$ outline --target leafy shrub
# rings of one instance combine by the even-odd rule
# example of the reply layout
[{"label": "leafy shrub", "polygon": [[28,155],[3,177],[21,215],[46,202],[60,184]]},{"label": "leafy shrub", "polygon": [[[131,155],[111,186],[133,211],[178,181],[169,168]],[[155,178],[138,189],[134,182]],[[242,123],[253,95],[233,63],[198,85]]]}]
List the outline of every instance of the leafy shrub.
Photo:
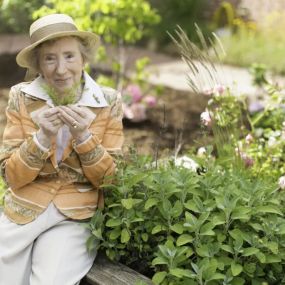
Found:
[{"label": "leafy shrub", "polygon": [[[271,157],[269,142],[266,137],[266,132],[276,131],[282,124],[283,97],[274,86],[267,85],[268,99],[263,110],[256,114],[248,112],[246,101],[233,96],[230,89],[217,85],[206,96],[210,96],[206,113],[201,118],[207,130],[214,135],[213,147],[208,146],[196,156],[192,156],[199,166],[195,171],[177,165],[170,159],[155,163],[145,157],[134,155],[119,165],[114,185],[105,185],[106,193],[106,211],[96,213],[89,226],[93,234],[87,242],[91,248],[95,239],[101,239],[100,246],[111,259],[120,260],[142,271],[150,276],[155,284],[184,285],[250,284],[255,285],[276,284],[285,284],[284,273],[285,247],[284,191],[278,191],[285,188],[284,177],[277,182],[282,160],[273,165],[267,160],[252,161],[248,151],[255,149],[254,142],[258,128],[262,130],[261,137],[267,145],[263,150],[260,140],[256,145],[264,158]],[[176,33],[182,42],[175,41],[181,49],[183,58],[188,64],[195,76],[201,76],[193,55],[199,55],[201,59],[205,59],[193,44],[189,42],[185,33]],[[189,78],[190,86],[199,91],[194,79]],[[283,148],[278,145],[276,149],[283,157]],[[208,68],[202,61],[202,65],[209,73],[214,69]],[[248,132],[252,132],[251,136],[242,137]]]},{"label": "leafy shrub", "polygon": [[155,284],[241,284],[261,284],[265,282],[272,284],[283,284],[284,280],[285,242],[284,196],[284,192],[278,190],[277,184],[267,179],[252,178],[250,171],[234,166],[223,167],[207,156],[199,160],[200,168],[206,169],[205,173],[198,174],[183,167],[177,167],[170,161],[156,168],[147,158],[134,156],[132,160],[121,164],[116,175],[116,185],[106,186],[106,211],[96,213],[89,226],[94,234],[89,240],[89,246],[93,245],[91,240],[99,238],[101,242],[100,246],[111,259],[120,260],[150,275],[154,274],[152,278]]},{"label": "leafy shrub", "polygon": [[155,26],[153,28],[151,32],[152,38],[151,40],[156,40],[160,50],[164,50],[167,45],[171,43],[171,40],[168,35],[167,31],[171,33],[176,29],[177,25],[181,26],[189,36],[192,40],[197,42],[198,38],[195,32],[194,23],[197,23],[205,33],[209,34],[211,31],[209,28],[208,22],[209,22],[205,16],[205,11],[210,9],[207,1],[203,0],[186,0],[182,1],[178,0],[166,0],[162,1],[158,0],[150,0],[150,2],[154,8],[156,8],[158,12],[161,16],[161,21]]}]

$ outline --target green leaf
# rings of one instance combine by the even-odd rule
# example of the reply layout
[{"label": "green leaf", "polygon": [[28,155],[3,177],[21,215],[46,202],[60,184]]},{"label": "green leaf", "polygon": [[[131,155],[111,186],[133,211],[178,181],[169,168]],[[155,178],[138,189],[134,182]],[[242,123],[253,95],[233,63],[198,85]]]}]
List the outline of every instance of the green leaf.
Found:
[{"label": "green leaf", "polygon": [[106,222],[106,226],[109,227],[116,227],[122,224],[122,220],[120,219],[110,219]]},{"label": "green leaf", "polygon": [[191,243],[194,239],[191,235],[187,234],[183,234],[179,236],[176,242],[177,246],[181,246],[188,243]]},{"label": "green leaf", "polygon": [[212,236],[216,234],[215,233],[212,229],[216,226],[212,224],[214,223],[209,222],[207,223],[200,228],[200,235],[208,236]]},{"label": "green leaf", "polygon": [[171,224],[170,229],[178,234],[182,234],[184,230],[184,229],[183,225],[176,223],[178,224],[172,225]]},{"label": "green leaf", "polygon": [[221,273],[216,273],[213,275],[212,276],[209,280],[209,281],[214,280],[223,280],[225,277],[225,275]]},{"label": "green leaf", "polygon": [[178,200],[177,200],[174,205],[171,211],[171,213],[172,217],[177,218],[181,215],[183,211],[183,207],[182,203]]},{"label": "green leaf", "polygon": [[201,246],[196,248],[196,251],[199,256],[204,257],[210,257],[210,255],[208,245],[204,244],[205,245],[201,245]]},{"label": "green leaf", "polygon": [[153,283],[159,285],[157,284],[161,284],[167,275],[167,272],[163,271],[155,273],[153,277],[152,278]]},{"label": "green leaf", "polygon": [[277,263],[281,262],[281,257],[280,257],[277,255],[266,255],[266,263]]},{"label": "green leaf", "polygon": [[151,198],[147,200],[144,207],[145,209],[146,210],[147,210],[155,205],[157,205],[158,201],[158,199],[156,198]]},{"label": "green leaf", "polygon": [[248,248],[243,249],[242,257],[243,256],[250,256],[255,254],[259,252],[259,249],[258,248],[250,247]]},{"label": "green leaf", "polygon": [[143,200],[139,199],[127,198],[129,199],[122,199],[121,202],[124,208],[125,208],[129,210],[133,208],[133,206],[141,202]]},{"label": "green leaf", "polygon": [[153,266],[157,265],[168,264],[168,260],[163,257],[158,256],[157,258],[156,256],[156,258],[152,260],[152,265],[155,265]]},{"label": "green leaf", "polygon": [[102,239],[102,230],[100,229],[94,229],[92,232],[93,235],[98,239]]},{"label": "green leaf", "polygon": [[246,219],[246,220],[250,219],[250,215],[249,213],[251,212],[251,208],[247,207],[239,206],[241,207],[237,207],[232,211],[231,218],[232,220],[241,219]]},{"label": "green leaf", "polygon": [[243,269],[242,265],[238,264],[234,262],[233,263],[232,261],[231,266],[232,275],[235,276],[239,275],[242,271]]},{"label": "green leaf", "polygon": [[222,244],[221,247],[223,250],[232,254],[234,254],[234,250],[233,249],[230,245]]},{"label": "green leaf", "polygon": [[268,242],[267,247],[268,248],[270,249],[273,254],[278,254],[279,250],[278,243],[276,242]]},{"label": "green leaf", "polygon": [[222,211],[222,213],[214,215],[212,219],[213,226],[214,224],[215,226],[218,225],[225,224],[226,220],[225,214]]},{"label": "green leaf", "polygon": [[190,200],[188,200],[185,204],[184,202],[184,207],[187,209],[197,213],[201,213],[200,212],[195,203],[192,199]]},{"label": "green leaf", "polygon": [[231,283],[231,285],[244,285],[246,281],[244,281],[246,280],[240,277],[234,277]]},{"label": "green leaf", "polygon": [[203,269],[203,275],[204,279],[208,281],[211,280],[212,280],[213,277],[216,273],[217,268],[218,264],[217,260],[213,259],[211,259],[211,260],[208,264],[202,265]]},{"label": "green leaf", "polygon": [[172,268],[174,269],[170,269],[169,273],[174,276],[178,278],[182,278],[185,277],[192,278],[196,276],[190,271],[190,270],[178,268]]},{"label": "green leaf", "polygon": [[255,255],[261,263],[265,263],[266,261],[266,257],[264,253],[260,252],[256,253]]},{"label": "green leaf", "polygon": [[130,240],[130,236],[129,231],[125,228],[124,228],[121,233],[121,243],[126,243]]},{"label": "green leaf", "polygon": [[166,227],[161,225],[156,225],[152,230],[152,232],[150,233],[155,234],[162,231],[166,230]]},{"label": "green leaf", "polygon": [[121,234],[121,228],[119,227],[116,228],[110,231],[110,239],[112,240],[116,240]]},{"label": "green leaf", "polygon": [[284,214],[282,212],[277,206],[273,205],[269,205],[265,206],[260,206],[256,207],[256,212],[259,213],[270,213],[277,214],[281,216]]},{"label": "green leaf", "polygon": [[147,233],[143,233],[141,236],[142,240],[145,242],[149,241],[148,240],[148,234]]}]

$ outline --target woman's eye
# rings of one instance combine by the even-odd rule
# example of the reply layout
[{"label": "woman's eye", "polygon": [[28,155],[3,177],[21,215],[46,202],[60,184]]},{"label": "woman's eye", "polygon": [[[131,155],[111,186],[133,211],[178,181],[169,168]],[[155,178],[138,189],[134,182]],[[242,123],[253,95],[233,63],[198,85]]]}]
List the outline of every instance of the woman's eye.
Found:
[{"label": "woman's eye", "polygon": [[74,57],[74,55],[70,53],[71,54],[67,54],[66,57],[68,59],[73,59]]},{"label": "woman's eye", "polygon": [[46,62],[51,62],[55,60],[55,57],[51,56],[47,56],[44,58]]}]

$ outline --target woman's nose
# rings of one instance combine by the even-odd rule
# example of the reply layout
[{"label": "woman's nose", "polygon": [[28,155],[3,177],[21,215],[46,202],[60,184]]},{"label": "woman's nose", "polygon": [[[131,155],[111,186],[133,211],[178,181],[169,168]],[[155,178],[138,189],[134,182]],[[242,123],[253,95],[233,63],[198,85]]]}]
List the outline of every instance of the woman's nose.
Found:
[{"label": "woman's nose", "polygon": [[58,59],[56,70],[57,74],[64,74],[66,71],[66,67],[64,59],[60,59],[62,58]]}]

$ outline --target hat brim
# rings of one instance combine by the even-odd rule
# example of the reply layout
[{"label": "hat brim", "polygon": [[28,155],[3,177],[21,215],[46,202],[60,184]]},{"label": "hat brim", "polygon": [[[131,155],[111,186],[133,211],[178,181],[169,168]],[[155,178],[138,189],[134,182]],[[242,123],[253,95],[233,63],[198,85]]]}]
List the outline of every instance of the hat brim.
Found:
[{"label": "hat brim", "polygon": [[99,36],[91,32],[79,31],[67,31],[63,32],[57,32],[45,37],[38,41],[28,46],[19,52],[16,57],[16,61],[19,66],[30,69],[30,70],[37,71],[36,60],[35,62],[34,53],[34,49],[39,45],[44,42],[52,39],[59,38],[67,36],[74,36],[78,37],[83,40],[87,47],[91,49],[95,52],[100,43],[100,39]]}]

